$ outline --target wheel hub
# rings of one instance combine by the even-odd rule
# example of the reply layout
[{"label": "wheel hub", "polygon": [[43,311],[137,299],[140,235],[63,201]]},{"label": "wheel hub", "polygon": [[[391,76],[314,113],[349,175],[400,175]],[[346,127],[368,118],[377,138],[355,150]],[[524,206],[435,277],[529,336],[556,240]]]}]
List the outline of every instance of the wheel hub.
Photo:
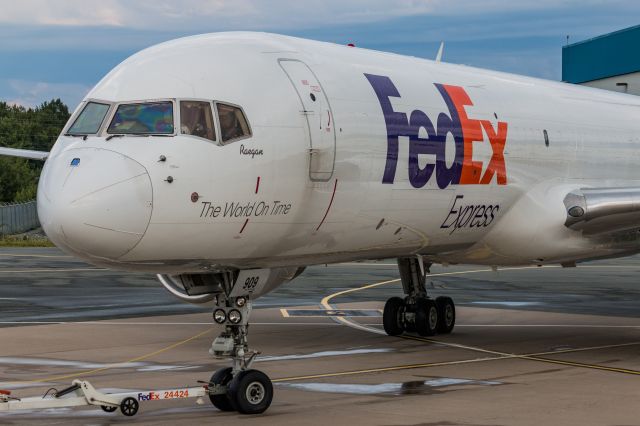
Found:
[{"label": "wheel hub", "polygon": [[453,310],[451,306],[452,305],[447,305],[445,311],[445,317],[446,325],[449,326],[452,324],[453,320]]},{"label": "wheel hub", "polygon": [[438,317],[436,308],[435,307],[431,307],[433,308],[429,309],[429,319],[430,327],[433,329],[435,329],[437,322]]},{"label": "wheel hub", "polygon": [[264,387],[261,383],[257,382],[253,382],[247,387],[246,394],[247,400],[252,404],[256,405],[262,402],[265,395],[265,391]]}]

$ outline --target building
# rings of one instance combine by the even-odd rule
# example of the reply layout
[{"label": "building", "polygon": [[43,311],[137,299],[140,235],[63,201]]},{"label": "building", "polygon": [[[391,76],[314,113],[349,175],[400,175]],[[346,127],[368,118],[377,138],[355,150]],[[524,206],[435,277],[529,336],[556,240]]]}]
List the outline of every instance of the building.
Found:
[{"label": "building", "polygon": [[578,84],[631,94],[640,95],[640,25],[564,46],[562,50],[562,81]]}]

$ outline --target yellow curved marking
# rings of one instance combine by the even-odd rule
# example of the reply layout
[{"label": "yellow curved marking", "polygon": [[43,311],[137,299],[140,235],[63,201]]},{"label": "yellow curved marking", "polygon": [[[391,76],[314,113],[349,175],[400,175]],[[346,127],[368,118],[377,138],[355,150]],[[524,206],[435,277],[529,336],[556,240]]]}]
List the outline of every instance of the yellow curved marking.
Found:
[{"label": "yellow curved marking", "polygon": [[[609,345],[597,347],[583,348],[520,355],[488,350],[476,347],[446,342],[414,336],[399,336],[405,339],[420,341],[497,355],[491,357],[454,361],[450,361],[385,367],[370,369],[311,375],[274,379],[273,382],[279,382],[351,375],[422,368],[489,361],[511,358],[517,358],[541,362],[629,374],[634,375],[640,375],[640,371],[590,364],[544,358],[539,355],[546,355],[591,350],[614,347],[638,345],[640,342],[635,342],[616,345]],[[40,383],[72,378],[118,368],[119,365],[141,361],[180,346],[212,332],[214,329],[209,329],[188,338],[160,349],[128,360],[98,368],[65,375],[54,376],[26,381],[13,381],[10,383]],[[327,309],[334,309],[329,302],[333,298],[346,294],[364,290],[399,281],[401,279],[393,279],[337,292],[322,299],[321,304]],[[449,275],[458,275],[481,272],[492,272],[492,269],[475,270],[430,274],[429,277]],[[370,332],[379,332],[379,330],[352,322],[344,317],[336,317],[336,319],[350,326],[356,326]],[[539,268],[536,266],[529,267],[504,268],[500,270],[513,270]],[[548,267],[560,267],[558,266],[544,266]],[[605,264],[599,267],[607,267]]]},{"label": "yellow curved marking", "polygon": [[640,375],[640,371],[589,364],[543,358],[538,357],[537,355],[556,353],[567,353],[608,348],[635,345],[640,345],[640,342],[634,342],[616,345],[607,345],[596,347],[570,349],[562,351],[546,352],[536,354],[532,354],[516,355],[518,354],[500,356],[479,358],[463,360],[437,362],[417,364],[410,364],[376,368],[338,372],[280,378],[271,380],[275,383],[346,376],[394,371],[456,365],[500,360],[517,358],[576,367],[587,368],[621,373],[635,375]]},{"label": "yellow curved marking", "polygon": [[115,363],[107,366],[90,370],[81,371],[76,373],[49,377],[25,381],[13,381],[10,383],[38,383],[55,381],[64,379],[75,378],[104,371],[111,369],[118,368],[119,365],[141,361],[167,351],[182,345],[198,338],[212,332],[214,330],[211,328],[186,339],[157,350],[119,363]]},{"label": "yellow curved marking", "polygon": [[[336,309],[328,303],[332,299],[343,295],[364,290],[367,289],[376,287],[391,283],[400,281],[399,277],[398,279],[389,280],[370,284],[360,287],[344,290],[328,295],[321,300],[321,305],[327,309],[331,310]],[[440,276],[457,275],[485,272],[495,272],[494,269],[488,268],[490,269],[482,269],[461,271],[437,273],[427,275],[427,278]],[[531,269],[550,268],[559,268],[562,266],[550,265],[546,265],[544,266],[510,267],[498,269],[498,271]]]},{"label": "yellow curved marking", "polygon": [[[574,352],[604,348],[600,347],[575,349],[529,354],[515,354],[495,351],[477,347],[410,335],[400,335],[399,338],[430,343],[478,352],[496,355],[496,357],[484,358],[476,360],[469,360],[465,362],[473,362],[512,358],[577,367],[635,375],[640,375],[640,371],[629,369],[604,366],[600,365],[558,360],[539,356],[553,354]],[[362,374],[367,372],[388,371],[415,368],[423,368],[441,365],[451,365],[446,363],[427,363],[383,368],[368,370],[359,370],[355,372],[331,373],[327,375],[315,375],[321,377],[332,377],[336,375]],[[399,281],[401,279],[394,279],[366,285],[361,287],[340,291],[324,297],[321,301],[322,306],[329,310],[336,309],[328,302],[339,296]],[[387,334],[381,330],[355,322],[346,317],[336,317],[335,319],[350,327],[378,334]],[[473,273],[494,271],[492,269],[484,269],[480,270],[474,270],[432,274],[427,275],[427,277],[450,275],[459,275]],[[537,266],[529,266],[525,267],[513,267],[500,269],[501,271],[508,270],[519,270],[541,268]],[[631,342],[620,346],[638,345],[640,342]],[[591,268],[608,267],[607,265],[590,265]],[[547,265],[542,268],[558,268],[562,266]],[[617,347],[608,345],[604,347]],[[302,380],[293,378],[289,380]]]},{"label": "yellow curved marking", "polygon": [[537,361],[546,363],[557,364],[575,367],[599,370],[620,373],[633,375],[640,376],[640,371],[630,369],[611,367],[595,364],[582,363],[570,361],[565,361],[553,359],[534,356],[520,355],[516,357],[518,358],[528,360]]},{"label": "yellow curved marking", "polygon": [[436,362],[429,363],[413,364],[385,367],[349,371],[329,373],[324,373],[302,376],[289,377],[274,379],[271,381],[276,383],[283,382],[335,377],[374,373],[412,369],[425,368],[439,366],[445,366],[471,363],[498,360],[504,357],[487,357],[485,358],[480,358],[464,360]]}]

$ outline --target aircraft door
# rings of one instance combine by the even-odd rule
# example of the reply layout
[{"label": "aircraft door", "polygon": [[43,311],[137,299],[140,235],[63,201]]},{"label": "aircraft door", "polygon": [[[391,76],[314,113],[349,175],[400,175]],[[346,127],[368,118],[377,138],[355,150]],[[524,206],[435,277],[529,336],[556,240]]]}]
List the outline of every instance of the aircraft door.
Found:
[{"label": "aircraft door", "polygon": [[333,117],[329,102],[320,83],[311,69],[301,61],[290,59],[280,59],[279,63],[291,81],[301,101],[302,113],[305,117],[308,127],[310,142],[309,151],[310,155],[309,172],[310,179],[314,181],[327,181],[331,178],[334,169],[336,136]]}]

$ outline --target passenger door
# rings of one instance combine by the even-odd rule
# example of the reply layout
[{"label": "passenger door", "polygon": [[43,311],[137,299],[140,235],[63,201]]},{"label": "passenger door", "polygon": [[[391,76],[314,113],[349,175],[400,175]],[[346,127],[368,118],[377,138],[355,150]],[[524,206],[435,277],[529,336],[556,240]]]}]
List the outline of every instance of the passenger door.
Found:
[{"label": "passenger door", "polygon": [[301,61],[292,59],[279,59],[280,65],[289,78],[299,97],[302,108],[301,112],[305,117],[309,133],[309,152],[310,156],[309,171],[310,179],[314,181],[329,181],[334,171],[336,137],[333,117],[329,102],[320,83],[311,69]]}]

